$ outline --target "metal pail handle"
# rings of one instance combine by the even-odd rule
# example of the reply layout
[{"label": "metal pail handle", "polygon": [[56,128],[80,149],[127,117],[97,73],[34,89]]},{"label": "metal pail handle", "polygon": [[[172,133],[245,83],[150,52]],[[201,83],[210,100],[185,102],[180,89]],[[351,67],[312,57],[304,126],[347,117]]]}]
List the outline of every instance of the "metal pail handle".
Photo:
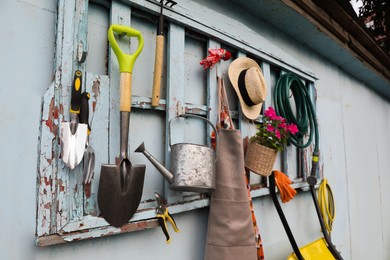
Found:
[{"label": "metal pail handle", "polygon": [[[215,133],[216,141],[216,153],[217,155],[218,147],[218,141],[219,143],[218,133],[216,128],[211,121],[204,117],[192,114],[181,114],[171,119],[169,123],[169,145],[171,148],[171,122],[180,117],[189,117],[201,119],[207,122],[213,129]],[[212,148],[211,146],[210,148]]]}]

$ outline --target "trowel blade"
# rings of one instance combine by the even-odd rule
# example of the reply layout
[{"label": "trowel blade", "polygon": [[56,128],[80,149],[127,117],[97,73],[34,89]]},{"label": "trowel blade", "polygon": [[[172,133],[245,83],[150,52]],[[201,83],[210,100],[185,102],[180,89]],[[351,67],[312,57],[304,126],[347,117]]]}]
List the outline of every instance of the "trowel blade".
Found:
[{"label": "trowel blade", "polygon": [[74,169],[81,161],[83,157],[87,138],[87,134],[88,128],[87,124],[78,124],[76,130],[74,134],[72,134],[71,127],[71,123],[63,122],[65,123],[61,123],[60,131],[61,135],[60,134],[61,142],[61,157],[66,166],[70,168],[70,169]]}]

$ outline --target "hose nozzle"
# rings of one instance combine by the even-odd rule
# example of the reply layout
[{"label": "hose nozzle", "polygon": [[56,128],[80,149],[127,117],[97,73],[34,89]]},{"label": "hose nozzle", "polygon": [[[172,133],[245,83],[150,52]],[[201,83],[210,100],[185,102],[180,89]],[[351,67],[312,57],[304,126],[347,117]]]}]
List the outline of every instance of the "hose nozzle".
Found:
[{"label": "hose nozzle", "polygon": [[316,175],[317,173],[318,163],[319,159],[318,154],[319,156],[318,152],[314,152],[312,156],[312,164],[311,173],[309,177],[307,178],[307,182],[308,184],[313,186],[316,185],[317,181]]}]

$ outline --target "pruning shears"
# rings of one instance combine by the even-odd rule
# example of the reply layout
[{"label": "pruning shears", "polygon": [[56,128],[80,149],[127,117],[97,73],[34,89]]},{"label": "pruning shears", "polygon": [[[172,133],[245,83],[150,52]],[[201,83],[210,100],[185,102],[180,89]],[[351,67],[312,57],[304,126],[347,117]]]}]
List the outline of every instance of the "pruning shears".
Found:
[{"label": "pruning shears", "polygon": [[160,225],[166,237],[166,243],[170,243],[171,239],[167,229],[167,226],[166,221],[168,220],[171,224],[175,232],[180,232],[173,218],[170,214],[167,207],[167,203],[166,199],[159,194],[155,192],[155,195],[158,206],[156,208],[156,216],[158,219]]}]

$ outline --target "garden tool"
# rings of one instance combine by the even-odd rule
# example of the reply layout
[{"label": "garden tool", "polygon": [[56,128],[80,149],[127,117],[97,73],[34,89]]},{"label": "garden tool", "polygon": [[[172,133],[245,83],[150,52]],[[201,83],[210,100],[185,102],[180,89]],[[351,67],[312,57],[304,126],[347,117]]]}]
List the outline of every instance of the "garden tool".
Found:
[{"label": "garden tool", "polygon": [[71,93],[70,116],[71,122],[61,122],[60,128],[61,150],[61,157],[66,166],[73,169],[80,163],[84,155],[85,145],[87,138],[88,127],[87,124],[79,123],[78,121],[78,117],[80,113],[81,91],[82,79],[82,73],[80,70],[76,70],[74,76]]},{"label": "garden tool", "polygon": [[[158,106],[159,104],[161,81],[163,64],[164,44],[164,21],[163,12],[164,4],[164,0],[160,0],[160,13],[157,28],[156,44],[155,57],[154,76],[153,80],[152,101],[151,106]],[[177,4],[175,1],[169,0],[165,0],[165,6],[172,7]]]},{"label": "garden tool", "polygon": [[95,154],[94,150],[89,141],[89,140],[91,129],[89,122],[89,106],[88,102],[90,98],[90,94],[87,92],[83,92],[81,96],[81,104],[79,120],[80,122],[88,125],[88,134],[85,146],[84,156],[83,157],[84,165],[83,172],[84,184],[92,183],[91,182],[91,181],[94,175],[95,158]]},{"label": "garden tool", "polygon": [[[182,143],[171,144],[171,134],[169,136],[169,143],[171,150],[171,172],[167,169],[145,149],[144,142],[134,151],[136,152],[143,153],[150,162],[155,166],[171,185],[171,189],[183,191],[204,192],[209,192],[215,190],[215,169],[216,151],[212,148],[208,146],[196,144]],[[183,114],[172,119],[169,124],[169,133],[171,133],[170,126],[173,120],[180,117],[192,117],[201,119],[207,122],[214,130],[216,133],[216,129],[212,123],[207,119],[200,116],[189,114]]]},{"label": "garden tool", "polygon": [[[135,213],[139,205],[142,196],[145,173],[145,165],[132,165],[128,157],[128,141],[130,117],[131,105],[131,95],[132,71],[135,61],[141,52],[143,48],[144,41],[141,33],[133,28],[120,25],[111,25],[108,31],[108,40],[118,60],[120,73],[120,152],[118,164],[102,164],[101,169],[98,196],[98,204],[102,215],[108,223],[116,227],[124,225]],[[132,54],[124,54],[120,49],[114,37],[114,31],[118,34],[124,34],[129,37],[137,37],[138,41],[138,49]]]},{"label": "garden tool", "polygon": [[337,259],[342,260],[341,256],[335,255],[332,251],[331,247],[324,238],[320,238],[300,248],[298,246],[293,235],[286,218],[280,205],[277,199],[275,188],[275,172],[271,172],[273,173],[269,177],[269,188],[272,200],[285,230],[294,252],[286,259],[291,260],[328,260]]},{"label": "garden tool", "polygon": [[156,209],[157,217],[160,225],[166,237],[166,243],[170,243],[171,241],[170,235],[169,235],[166,222],[168,220],[171,224],[175,232],[180,232],[173,218],[170,214],[167,207],[167,203],[166,199],[159,194],[155,192],[155,194],[156,200],[158,205]]}]

